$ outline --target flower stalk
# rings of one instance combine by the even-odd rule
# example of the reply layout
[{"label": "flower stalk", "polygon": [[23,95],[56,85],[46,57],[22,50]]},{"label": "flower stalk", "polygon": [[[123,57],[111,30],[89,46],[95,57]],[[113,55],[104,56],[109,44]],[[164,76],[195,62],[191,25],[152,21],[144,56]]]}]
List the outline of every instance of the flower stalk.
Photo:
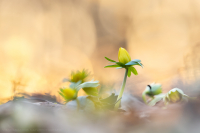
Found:
[{"label": "flower stalk", "polygon": [[138,75],[138,74],[137,70],[132,66],[138,65],[142,67],[143,67],[143,63],[142,65],[141,60],[137,59],[131,60],[131,58],[128,52],[124,48],[120,47],[119,49],[118,56],[118,60],[119,62],[116,61],[108,58],[109,57],[105,57],[105,59],[112,63],[113,63],[115,64],[105,66],[105,68],[117,67],[116,68],[116,69],[120,69],[124,68],[126,70],[125,73],[124,78],[120,92],[118,96],[117,101],[115,104],[115,110],[118,110],[124,90],[126,82],[127,76],[130,77],[132,72],[134,75]]},{"label": "flower stalk", "polygon": [[147,104],[146,95],[146,93],[145,90],[142,94],[142,98],[145,104]]},{"label": "flower stalk", "polygon": [[126,69],[123,81],[122,86],[120,90],[120,92],[117,99],[118,102],[115,104],[115,110],[118,110],[119,106],[120,106],[121,100],[124,90],[125,86],[128,73],[128,69]]}]

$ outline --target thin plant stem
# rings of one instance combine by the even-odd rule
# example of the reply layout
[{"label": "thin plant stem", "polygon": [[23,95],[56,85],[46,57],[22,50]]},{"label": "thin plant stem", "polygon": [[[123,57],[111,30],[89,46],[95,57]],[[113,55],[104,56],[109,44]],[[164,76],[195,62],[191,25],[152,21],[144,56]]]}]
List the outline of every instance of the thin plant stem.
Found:
[{"label": "thin plant stem", "polygon": [[120,92],[117,99],[118,102],[115,104],[115,110],[118,110],[119,106],[120,106],[121,100],[124,90],[126,82],[128,71],[128,69],[126,69],[125,73],[124,78]]},{"label": "thin plant stem", "polygon": [[142,97],[145,104],[147,104],[146,97],[146,95],[145,90],[142,94]]}]

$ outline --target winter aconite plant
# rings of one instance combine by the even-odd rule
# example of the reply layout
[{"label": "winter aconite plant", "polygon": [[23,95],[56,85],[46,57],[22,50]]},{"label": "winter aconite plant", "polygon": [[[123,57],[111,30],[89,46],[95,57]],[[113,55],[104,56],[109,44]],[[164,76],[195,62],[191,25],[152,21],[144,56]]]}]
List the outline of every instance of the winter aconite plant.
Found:
[{"label": "winter aconite plant", "polygon": [[[114,93],[113,93],[106,97],[103,96],[101,92],[102,92],[102,85],[100,88],[96,88],[99,86],[99,81],[95,81],[91,79],[90,73],[86,70],[84,69],[81,71],[72,71],[70,77],[64,80],[62,81],[64,82],[70,82],[69,86],[61,88],[60,89],[59,94],[62,96],[66,103],[66,106],[75,108],[78,111],[88,111],[92,111],[96,110],[101,111],[113,110],[118,111],[125,111],[121,109],[119,109],[121,101],[122,96],[124,91],[127,78],[131,76],[131,74],[138,75],[138,73],[136,69],[135,68],[136,65],[143,67],[141,60],[137,59],[131,60],[131,58],[128,52],[123,48],[119,48],[118,57],[118,61],[113,60],[108,58],[109,57],[105,57],[109,62],[113,63],[113,64],[105,66],[105,68],[109,68],[114,67],[117,69],[125,69],[125,73],[122,85],[118,96]],[[158,83],[153,83],[148,85],[147,85],[145,89],[142,94],[142,98],[143,98],[145,104],[152,106],[156,105],[158,102],[162,102],[166,105],[174,103],[182,102],[186,102],[191,99],[195,99],[186,95],[181,89],[175,88],[166,93],[167,94],[162,93],[162,85]],[[78,97],[78,92],[82,89],[85,93],[86,95]]]},{"label": "winter aconite plant", "polygon": [[[94,80],[89,81],[91,76],[90,77],[90,73],[86,70],[84,69],[81,71],[75,71],[77,72],[72,71],[70,76],[69,78],[64,80],[64,82],[70,82],[70,83],[69,87],[66,87],[60,88],[59,94],[64,98],[67,106],[72,106],[77,108],[77,110],[92,110],[96,109],[100,111],[101,110],[113,110],[115,105],[117,101],[117,95],[116,95],[113,93],[109,96],[105,98],[102,98],[99,94],[97,87],[99,85],[98,81],[92,81]],[[86,96],[79,96],[78,98],[78,92],[80,89],[84,89],[82,90],[88,95]]]},{"label": "winter aconite plant", "polygon": [[[93,96],[97,96],[98,95],[98,91],[97,88],[99,85],[99,81],[92,81],[94,80],[88,81],[87,79],[89,75],[89,72],[85,70],[81,70],[83,71],[72,72],[71,75],[71,77],[65,81],[69,81],[70,83],[69,87],[66,87],[60,88],[59,94],[64,98],[66,103],[72,100],[75,100],[76,102],[77,109],[79,110],[80,106],[80,101],[78,99],[78,92],[81,88],[82,89],[84,90],[86,94]],[[82,100],[84,100],[83,97]],[[86,96],[85,99],[87,98]]]},{"label": "winter aconite plant", "polygon": [[106,59],[112,63],[113,63],[115,64],[105,66],[105,68],[114,67],[116,67],[118,69],[124,68],[125,69],[125,73],[124,78],[120,92],[117,99],[118,101],[115,106],[116,111],[118,109],[120,105],[120,101],[122,97],[124,90],[126,82],[127,76],[130,77],[132,73],[136,75],[138,75],[137,70],[132,66],[138,65],[142,67],[143,67],[143,63],[142,65],[141,60],[137,59],[131,60],[131,58],[128,52],[124,48],[120,47],[119,49],[118,56],[118,62],[108,58],[109,57],[105,57]]}]

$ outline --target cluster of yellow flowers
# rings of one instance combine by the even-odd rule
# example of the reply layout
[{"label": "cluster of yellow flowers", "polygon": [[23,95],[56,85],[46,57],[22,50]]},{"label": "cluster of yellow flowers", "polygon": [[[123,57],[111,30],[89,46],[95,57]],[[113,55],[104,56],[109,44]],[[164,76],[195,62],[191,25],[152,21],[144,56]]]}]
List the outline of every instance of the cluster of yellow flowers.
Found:
[{"label": "cluster of yellow flowers", "polygon": [[[99,85],[97,81],[88,81],[88,78],[89,74],[86,70],[74,72],[71,73],[71,78],[67,80],[71,83],[69,87],[65,88],[61,88],[59,93],[66,101],[67,102],[71,100],[76,100],[77,105],[77,109],[79,105],[79,100],[77,100],[77,95],[78,91],[82,88],[90,97],[91,98],[89,99],[94,101],[91,103],[96,103],[99,108],[100,108],[104,107],[108,105],[116,110],[118,110],[120,106],[121,99],[124,91],[127,78],[131,76],[131,73],[135,74],[133,75],[138,75],[138,73],[134,66],[137,65],[143,67],[143,65],[141,62],[141,60],[137,59],[131,60],[130,54],[124,48],[120,47],[119,49],[118,56],[118,61],[113,60],[108,58],[109,57],[104,57],[110,62],[115,64],[105,66],[105,68],[110,68],[114,67],[118,69],[125,69],[125,73],[123,82],[118,96],[117,97],[114,93],[106,99],[113,99],[111,103],[106,100],[98,97],[98,91],[96,87]],[[145,103],[152,106],[156,104],[158,102],[163,99],[163,100],[165,104],[174,103],[182,101],[188,101],[189,97],[185,94],[184,94],[182,90],[175,88],[171,90],[166,94],[162,94],[162,88],[161,84],[156,83],[152,83],[146,87],[142,94],[142,97]],[[149,101],[145,100],[147,95],[148,96],[152,99]],[[105,101],[109,102],[105,104]]]},{"label": "cluster of yellow flowers", "polygon": [[99,85],[98,82],[99,81],[88,81],[88,76],[89,78],[90,74],[87,70],[83,69],[82,71],[78,71],[74,72],[71,73],[70,79],[68,79],[66,80],[70,82],[70,86],[66,88],[64,87],[65,88],[60,88],[59,94],[64,98],[66,102],[70,101],[71,100],[75,100],[77,97],[78,91],[82,88],[85,92],[87,94],[97,96],[97,93],[98,91],[96,87]]}]

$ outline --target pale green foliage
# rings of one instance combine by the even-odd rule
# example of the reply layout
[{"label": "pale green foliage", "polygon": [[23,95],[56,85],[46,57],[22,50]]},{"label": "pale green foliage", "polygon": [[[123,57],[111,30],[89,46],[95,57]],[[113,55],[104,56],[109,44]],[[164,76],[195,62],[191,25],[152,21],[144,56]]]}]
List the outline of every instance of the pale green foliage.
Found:
[{"label": "pale green foliage", "polygon": [[155,103],[161,100],[160,97],[156,97],[156,98],[155,100],[155,96],[161,94],[162,92],[162,85],[157,83],[153,83],[151,84],[146,86],[146,87],[142,94],[142,97],[145,103],[147,103],[146,96],[146,95],[152,98],[153,101],[150,103],[148,104],[152,105],[155,105]]},{"label": "pale green foliage", "polygon": [[173,88],[175,89],[172,89],[167,93],[163,99],[164,103],[166,104],[179,102],[188,101],[189,99],[189,97],[185,94],[184,93],[181,89],[177,88]]}]

